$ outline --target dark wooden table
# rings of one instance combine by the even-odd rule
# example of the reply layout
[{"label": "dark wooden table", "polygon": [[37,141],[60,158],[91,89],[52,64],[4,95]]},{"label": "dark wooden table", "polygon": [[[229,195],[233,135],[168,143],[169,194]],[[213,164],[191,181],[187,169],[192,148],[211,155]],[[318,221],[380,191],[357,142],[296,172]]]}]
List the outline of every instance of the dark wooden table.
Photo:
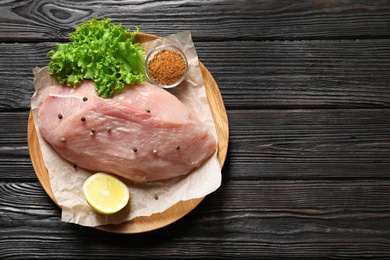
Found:
[{"label": "dark wooden table", "polygon": [[[206,1],[11,1],[0,1],[0,258],[65,258],[82,257],[92,259],[150,257],[162,258],[207,257],[246,258],[328,257],[337,258],[368,257],[390,257],[390,1],[327,1],[323,0],[303,1],[238,1],[234,0]],[[185,30],[191,30],[199,58],[212,74],[219,86],[228,114],[230,130],[229,150],[223,170],[223,185],[183,219],[163,228],[142,234],[119,235],[60,221],[61,211],[49,198],[36,177],[28,152],[27,123],[33,91],[33,67],[48,65],[47,53],[58,42],[65,42],[75,26],[96,16],[110,18],[131,28],[138,26],[142,32],[163,36]]]}]

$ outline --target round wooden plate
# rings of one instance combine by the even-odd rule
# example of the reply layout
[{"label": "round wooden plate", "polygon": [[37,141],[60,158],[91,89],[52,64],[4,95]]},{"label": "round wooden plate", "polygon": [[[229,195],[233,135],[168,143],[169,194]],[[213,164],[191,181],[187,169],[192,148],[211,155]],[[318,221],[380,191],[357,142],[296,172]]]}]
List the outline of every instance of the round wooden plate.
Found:
[{"label": "round wooden plate", "polygon": [[[98,229],[110,232],[119,233],[138,233],[150,231],[166,226],[178,220],[187,214],[197,206],[204,198],[202,198],[179,202],[162,213],[158,213],[145,217],[138,217],[130,221],[127,221],[118,225],[106,225],[95,227]],[[218,152],[217,156],[221,167],[221,169],[225,161],[228,146],[229,132],[228,120],[225,107],[218,87],[214,79],[205,66],[199,61],[201,71],[203,78],[209,103],[215,124],[218,138]],[[48,172],[43,161],[42,155],[31,110],[28,121],[28,144],[30,156],[33,167],[40,182],[50,198],[56,203],[50,184]],[[135,41],[140,42],[145,42],[157,39],[158,36],[142,33],[138,33],[136,37]]]}]

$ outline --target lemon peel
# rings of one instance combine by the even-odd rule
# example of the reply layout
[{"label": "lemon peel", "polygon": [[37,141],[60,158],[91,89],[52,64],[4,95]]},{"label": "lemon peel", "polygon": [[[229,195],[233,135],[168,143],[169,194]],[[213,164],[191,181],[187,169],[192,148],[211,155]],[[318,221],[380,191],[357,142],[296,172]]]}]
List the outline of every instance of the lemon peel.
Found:
[{"label": "lemon peel", "polygon": [[130,198],[130,194],[129,189],[121,180],[109,174],[101,172],[99,172],[92,175],[86,179],[83,185],[82,190],[85,198],[88,204],[96,211],[102,214],[113,214],[119,211],[125,207],[128,203]]}]

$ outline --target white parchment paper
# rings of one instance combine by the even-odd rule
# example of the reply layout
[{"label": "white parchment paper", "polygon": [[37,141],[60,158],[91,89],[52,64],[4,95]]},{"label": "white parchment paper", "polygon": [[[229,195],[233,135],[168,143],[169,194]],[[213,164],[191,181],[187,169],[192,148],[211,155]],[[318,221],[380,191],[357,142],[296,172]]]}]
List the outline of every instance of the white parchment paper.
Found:
[{"label": "white parchment paper", "polygon": [[[44,162],[49,174],[50,184],[55,198],[62,210],[62,221],[88,226],[97,226],[107,224],[118,224],[132,219],[139,216],[149,216],[153,214],[162,212],[180,201],[203,197],[218,189],[221,184],[221,171],[217,156],[217,152],[200,167],[196,169],[188,175],[175,178],[170,180],[138,184],[130,182],[126,182],[129,188],[131,196],[129,203],[124,209],[114,215],[103,215],[95,212],[87,203],[82,193],[82,184],[92,173],[79,168],[75,168],[64,160],[42,137],[37,129],[38,137]],[[179,86],[168,91],[175,95],[202,121],[206,124],[217,140],[216,130],[208,102],[196,52],[190,32],[186,31],[143,44],[146,52],[159,45],[167,43],[176,45],[182,49],[186,55],[189,63],[189,68],[187,79]],[[31,105],[35,126],[37,126],[38,112],[43,97],[47,95],[50,87],[59,83],[49,75],[47,67],[34,69],[34,80],[35,92],[31,100]]]}]

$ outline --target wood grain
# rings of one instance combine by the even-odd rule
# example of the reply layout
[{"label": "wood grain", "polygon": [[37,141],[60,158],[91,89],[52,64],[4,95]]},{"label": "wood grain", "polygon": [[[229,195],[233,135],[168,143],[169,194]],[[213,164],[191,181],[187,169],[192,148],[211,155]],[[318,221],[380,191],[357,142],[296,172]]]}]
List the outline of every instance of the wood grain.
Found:
[{"label": "wood grain", "polygon": [[[117,225],[107,225],[95,227],[102,230],[119,233],[136,233],[145,232],[160,228],[172,223],[183,217],[196,207],[204,198],[199,198],[186,201],[181,201],[163,212],[154,214],[149,217],[138,217],[130,221]],[[221,95],[215,81],[205,67],[200,62],[200,67],[205,85],[207,96],[209,102],[217,132],[218,140],[218,157],[221,167],[223,167],[227,152],[229,135],[229,127],[226,112]],[[29,150],[32,163],[38,178],[43,187],[51,199],[55,202],[55,198],[51,189],[50,184],[49,176],[43,160],[33,118],[31,112],[29,116],[28,127],[28,138]],[[137,34],[135,42],[144,42],[157,39],[157,36],[146,34]]]},{"label": "wood grain", "polygon": [[182,219],[164,228],[149,232],[132,236],[120,236],[58,221],[61,213],[54,204],[49,202],[39,183],[0,183],[0,207],[2,211],[0,218],[0,237],[8,239],[0,240],[3,257],[26,257],[65,258],[77,255],[92,259],[106,254],[110,259],[135,257],[164,258],[166,252],[170,252],[172,258],[186,258],[189,254],[205,258],[209,256],[232,258],[239,258],[253,255],[266,258],[270,255],[283,258],[356,258],[368,253],[372,257],[386,257],[390,252],[390,211],[388,205],[390,198],[390,180],[357,180],[299,181],[295,180],[279,181],[229,181],[225,182],[216,193],[206,197],[200,205]]},{"label": "wood grain", "polygon": [[378,37],[389,37],[390,9],[390,3],[386,1],[296,1],[292,0],[282,1],[244,1],[228,0],[220,1],[216,0],[206,1],[129,1],[121,0],[113,2],[101,0],[93,1],[30,1],[10,0],[0,10],[0,40],[4,42],[46,41],[65,41],[75,26],[96,16],[101,17],[111,17],[116,24],[120,22],[129,27],[139,26],[142,31],[161,36],[176,33],[182,28],[192,30],[195,41],[205,41],[227,39],[253,40],[330,39],[340,38],[347,39]]},{"label": "wood grain", "polygon": [[[33,258],[74,259],[174,258],[301,259],[355,259],[362,258],[389,259],[390,255],[390,182],[389,114],[390,104],[390,1],[342,0],[271,1],[203,0],[136,1],[128,0],[109,1],[29,0],[8,0],[0,2],[0,182],[0,258],[20,259]],[[223,184],[217,191],[208,196],[188,214],[174,223],[153,231],[125,236],[61,222],[61,211],[45,192],[38,180],[30,161],[27,142],[27,128],[34,66],[45,66],[48,62],[47,52],[58,42],[65,42],[73,27],[95,16],[108,17],[131,28],[138,25],[142,32],[163,36],[190,29],[200,59],[218,84],[229,119],[229,149],[223,169]]]},{"label": "wood grain", "polygon": [[[228,110],[229,122],[229,146],[234,149],[229,149],[223,171],[223,178],[227,180],[304,179],[366,178],[381,179],[387,176],[390,168],[390,109],[313,109],[277,110],[266,109],[240,110]],[[3,125],[0,129],[1,138],[0,147],[0,163],[4,169],[0,173],[0,181],[35,181],[36,177],[31,165],[27,144],[27,120],[30,112],[1,112],[0,121]]]},{"label": "wood grain", "polygon": [[[344,108],[390,108],[390,39],[376,39],[360,41],[351,40],[337,41],[300,41],[244,42],[237,41],[225,42],[206,42],[196,43],[197,52],[202,63],[209,70],[216,82],[223,96],[225,106],[229,109],[261,109]],[[29,110],[31,97],[34,91],[32,69],[36,66],[42,67],[48,64],[49,60],[47,56],[48,51],[55,48],[55,43],[0,44],[0,75],[4,75],[0,80],[0,110]],[[232,54],[231,49],[239,50]]]}]

